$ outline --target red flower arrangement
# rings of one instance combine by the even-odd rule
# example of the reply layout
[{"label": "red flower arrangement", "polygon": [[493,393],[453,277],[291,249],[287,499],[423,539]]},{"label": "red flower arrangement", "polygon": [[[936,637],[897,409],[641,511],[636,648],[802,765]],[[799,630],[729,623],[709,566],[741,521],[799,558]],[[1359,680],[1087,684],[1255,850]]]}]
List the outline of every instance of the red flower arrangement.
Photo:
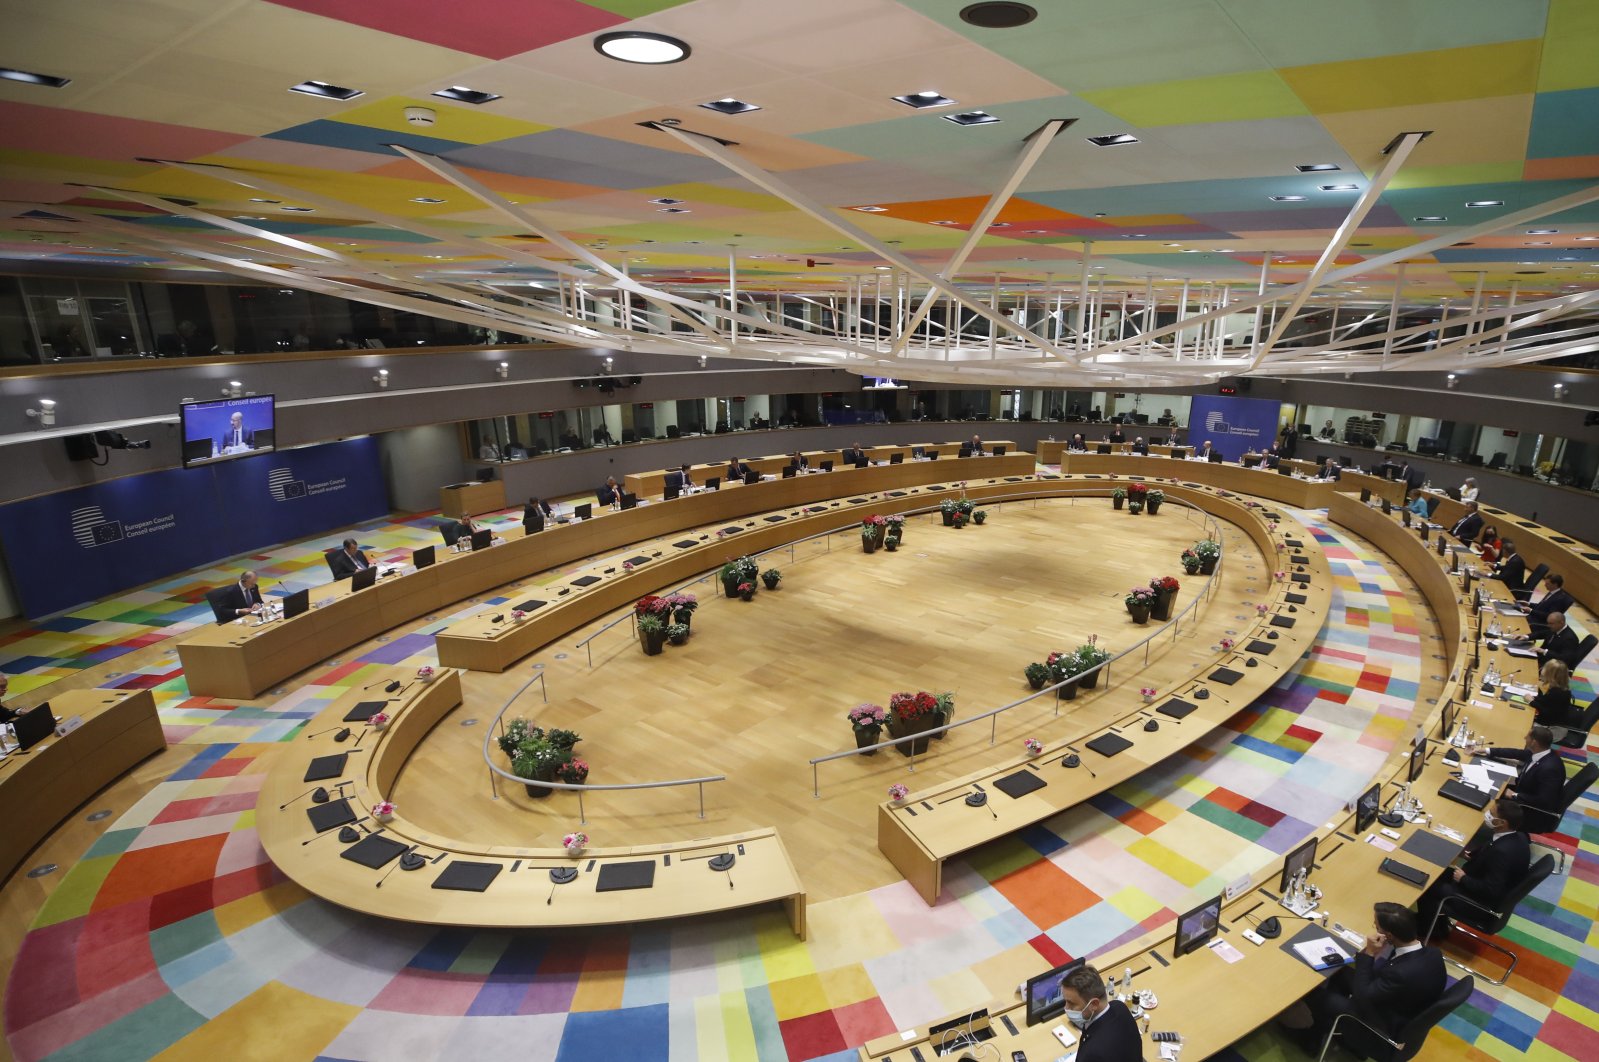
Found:
[{"label": "red flower arrangement", "polygon": [[931,716],[937,709],[938,703],[936,697],[925,691],[914,693],[901,692],[891,695],[889,706],[890,712],[903,721]]},{"label": "red flower arrangement", "polygon": [[1176,593],[1180,587],[1179,581],[1171,576],[1163,576],[1151,580],[1149,586],[1158,593]]},{"label": "red flower arrangement", "polygon": [[861,524],[866,527],[883,528],[887,523],[887,519],[883,516],[874,514],[863,519]]},{"label": "red flower arrangement", "polygon": [[635,602],[635,613],[639,616],[649,615],[662,616],[670,612],[672,607],[671,603],[662,597],[654,595],[647,595]]},{"label": "red flower arrangement", "polygon": [[1147,484],[1140,482],[1131,482],[1127,488],[1130,496],[1136,498],[1141,498],[1147,494],[1148,489]]}]

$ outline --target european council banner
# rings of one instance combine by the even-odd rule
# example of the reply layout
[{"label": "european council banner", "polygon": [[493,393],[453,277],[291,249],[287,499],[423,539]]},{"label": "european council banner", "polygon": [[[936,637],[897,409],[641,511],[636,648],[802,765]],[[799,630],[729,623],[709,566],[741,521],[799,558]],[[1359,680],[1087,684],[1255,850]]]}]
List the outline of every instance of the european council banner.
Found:
[{"label": "european council banner", "polygon": [[169,470],[122,478],[0,506],[0,532],[13,581],[28,617],[38,618],[217,560],[383,516],[389,509],[375,438],[364,438],[290,450],[199,468]]},{"label": "european council banner", "polygon": [[1196,449],[1206,441],[1211,442],[1213,451],[1222,454],[1226,460],[1235,462],[1247,451],[1259,452],[1276,442],[1281,403],[1275,400],[1253,399],[1231,396],[1199,395],[1192,398],[1190,407],[1188,439]]}]

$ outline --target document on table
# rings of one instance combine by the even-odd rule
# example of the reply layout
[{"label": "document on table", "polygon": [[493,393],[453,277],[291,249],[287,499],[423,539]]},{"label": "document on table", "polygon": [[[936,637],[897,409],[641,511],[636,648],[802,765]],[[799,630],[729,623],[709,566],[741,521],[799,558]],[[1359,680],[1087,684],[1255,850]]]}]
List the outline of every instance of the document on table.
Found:
[{"label": "document on table", "polygon": [[[1293,949],[1298,956],[1314,969],[1321,970],[1347,961],[1348,957],[1342,948],[1329,935],[1294,944]],[[1324,958],[1329,951],[1338,954],[1338,962],[1328,962]]]},{"label": "document on table", "polygon": [[1503,687],[1505,691],[1514,696],[1525,698],[1535,697],[1538,694],[1536,688],[1524,685],[1511,683],[1506,683]]},{"label": "document on table", "polygon": [[1510,647],[1505,650],[1511,656],[1521,658],[1536,658],[1538,654],[1537,649],[1530,647]]},{"label": "document on table", "polygon": [[1244,958],[1243,953],[1224,940],[1216,939],[1207,946],[1212,952],[1230,964],[1236,963]]},{"label": "document on table", "polygon": [[1498,787],[1486,767],[1479,764],[1462,766],[1462,781],[1473,788],[1483,792],[1490,792]]}]

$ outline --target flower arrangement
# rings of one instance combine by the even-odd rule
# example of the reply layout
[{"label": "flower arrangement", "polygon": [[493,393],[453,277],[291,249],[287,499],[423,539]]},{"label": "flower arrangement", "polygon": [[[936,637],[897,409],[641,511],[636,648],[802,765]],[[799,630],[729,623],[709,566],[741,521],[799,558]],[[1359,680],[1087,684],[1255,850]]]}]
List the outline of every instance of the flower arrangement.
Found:
[{"label": "flower arrangement", "polygon": [[684,645],[691,633],[691,627],[687,624],[679,622],[673,622],[666,625],[666,633],[669,642],[674,645]]},{"label": "flower arrangement", "polygon": [[1191,548],[1183,551],[1180,557],[1180,561],[1184,569],[1186,574],[1192,575],[1198,573],[1202,565],[1202,561],[1199,557]]},{"label": "flower arrangement", "polygon": [[889,534],[901,534],[905,521],[904,515],[894,514],[884,518]]},{"label": "flower arrangement", "polygon": [[1273,532],[1277,531],[1279,524],[1274,521],[1268,523],[1268,530]]},{"label": "flower arrangement", "polygon": [[769,590],[775,590],[781,581],[782,577],[781,571],[775,568],[771,568],[762,572],[762,580],[765,586]]},{"label": "flower arrangement", "polygon": [[1164,491],[1159,489],[1149,489],[1147,492],[1147,501],[1151,503],[1160,503],[1164,501],[1165,497]]},{"label": "flower arrangement", "polygon": [[1118,500],[1124,500],[1128,494],[1127,489],[1121,486],[1117,486],[1112,492],[1112,498]]},{"label": "flower arrangement", "polygon": [[750,581],[743,581],[738,584],[737,591],[739,595],[742,599],[747,601],[752,600],[757,588],[755,583]]},{"label": "flower arrangement", "polygon": [[1046,658],[1045,665],[1048,669],[1050,678],[1053,682],[1058,683],[1077,675],[1083,670],[1080,659],[1075,652],[1051,652]]},{"label": "flower arrangement", "polygon": [[396,812],[396,806],[393,801],[384,801],[379,802],[372,807],[372,814],[373,818],[380,822],[387,822],[391,820]]},{"label": "flower arrangement", "polygon": [[958,499],[950,498],[945,498],[940,503],[940,509],[942,513],[954,513],[959,511],[960,504]]},{"label": "flower arrangement", "polygon": [[866,732],[875,734],[886,724],[887,714],[881,706],[868,703],[864,703],[851,708],[847,714],[847,718],[857,732]]},{"label": "flower arrangement", "polygon": [[526,718],[516,718],[506,725],[503,732],[497,741],[501,750],[509,757],[514,757],[519,746],[524,742],[535,736],[543,740],[544,734],[542,728],[535,727]]},{"label": "flower arrangement", "polygon": [[1180,582],[1173,576],[1162,576],[1150,580],[1150,587],[1158,594],[1175,594],[1180,588]]},{"label": "flower arrangement", "polygon": [[1032,688],[1041,690],[1050,678],[1050,668],[1044,664],[1037,662],[1033,662],[1028,664],[1024,670],[1024,674]]},{"label": "flower arrangement", "polygon": [[524,621],[527,617],[528,613],[519,609],[513,609],[511,614],[513,622],[518,623]]},{"label": "flower arrangement", "polygon": [[385,729],[390,721],[390,716],[382,712],[376,712],[368,720],[369,725],[374,729],[379,730]]},{"label": "flower arrangement", "polygon": [[588,836],[580,831],[575,831],[565,835],[562,840],[562,847],[570,854],[576,854],[581,852],[586,846],[588,842]]},{"label": "flower arrangement", "polygon": [[1286,547],[1285,543],[1281,542],[1277,542],[1275,545],[1275,550],[1280,553],[1285,551]]},{"label": "flower arrangement", "polygon": [[882,533],[888,522],[886,518],[877,514],[873,514],[863,519],[862,522],[863,527],[871,527],[878,533]]},{"label": "flower arrangement", "polygon": [[905,785],[898,783],[894,783],[888,787],[887,792],[890,800],[897,804],[903,802],[908,797],[909,791]]},{"label": "flower arrangement", "polygon": [[633,571],[635,566],[631,561],[623,561],[622,567],[625,573],[629,573]]},{"label": "flower arrangement", "polygon": [[1220,544],[1213,540],[1207,538],[1195,544],[1192,548],[1194,553],[1202,560],[1214,560],[1220,557],[1222,550]]},{"label": "flower arrangement", "polygon": [[1111,653],[1107,650],[1097,646],[1097,634],[1089,636],[1088,641],[1077,648],[1077,655],[1085,670],[1096,666],[1110,659]]},{"label": "flower arrangement", "polygon": [[1043,751],[1043,743],[1034,737],[1030,737],[1024,740],[1023,745],[1030,756],[1037,756]]},{"label": "flower arrangement", "polygon": [[1285,579],[1287,574],[1286,571],[1279,570],[1274,572],[1274,580],[1280,582]]},{"label": "flower arrangement", "polygon": [[1266,615],[1269,610],[1268,606],[1263,603],[1255,605],[1257,615],[1263,616]]},{"label": "flower arrangement", "polygon": [[436,673],[432,666],[424,666],[418,668],[416,674],[416,679],[421,682],[425,683],[430,681],[434,678]]},{"label": "flower arrangement", "polygon": [[1135,500],[1142,500],[1146,498],[1149,489],[1146,483],[1140,482],[1132,482],[1128,488],[1128,495]]},{"label": "flower arrangement", "polygon": [[1156,593],[1150,586],[1138,586],[1130,589],[1124,600],[1125,605],[1130,608],[1150,608],[1156,603]]},{"label": "flower arrangement", "polygon": [[902,692],[893,694],[890,699],[889,710],[898,720],[905,721],[932,716],[938,709],[938,699],[933,695],[925,691],[914,693]]},{"label": "flower arrangement", "polygon": [[720,540],[726,537],[726,530],[718,530],[715,534],[716,539]]},{"label": "flower arrangement", "polygon": [[670,607],[666,599],[655,595],[646,595],[638,600],[635,604],[634,609],[636,616],[641,618],[646,616],[663,617],[669,613]]},{"label": "flower arrangement", "polygon": [[666,626],[664,619],[659,614],[649,613],[638,616],[637,624],[638,630],[646,635],[652,635],[664,633]]},{"label": "flower arrangement", "polygon": [[1149,686],[1142,686],[1139,691],[1144,703],[1151,703],[1156,696],[1158,691],[1155,687]]},{"label": "flower arrangement", "polygon": [[586,761],[574,758],[557,765],[555,773],[557,781],[565,784],[580,785],[584,783],[590,772],[590,768]]},{"label": "flower arrangement", "polygon": [[972,518],[974,523],[981,525],[985,522],[987,515],[986,511],[982,510],[975,510],[972,514]]},{"label": "flower arrangement", "polygon": [[1233,639],[1226,637],[1220,638],[1218,645],[1223,652],[1229,651],[1233,648],[1235,643]]}]

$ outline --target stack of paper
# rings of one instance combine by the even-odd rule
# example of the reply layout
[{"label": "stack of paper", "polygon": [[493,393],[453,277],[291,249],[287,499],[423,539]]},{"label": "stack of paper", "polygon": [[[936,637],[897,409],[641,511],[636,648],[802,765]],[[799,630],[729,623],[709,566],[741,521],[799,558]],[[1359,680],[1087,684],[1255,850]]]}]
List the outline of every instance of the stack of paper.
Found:
[{"label": "stack of paper", "polygon": [[[1300,958],[1315,969],[1319,970],[1340,964],[1348,959],[1347,954],[1331,936],[1321,936],[1305,941],[1293,944],[1293,949]],[[1328,963],[1323,957],[1330,951],[1335,952],[1339,957],[1338,963]]]}]

